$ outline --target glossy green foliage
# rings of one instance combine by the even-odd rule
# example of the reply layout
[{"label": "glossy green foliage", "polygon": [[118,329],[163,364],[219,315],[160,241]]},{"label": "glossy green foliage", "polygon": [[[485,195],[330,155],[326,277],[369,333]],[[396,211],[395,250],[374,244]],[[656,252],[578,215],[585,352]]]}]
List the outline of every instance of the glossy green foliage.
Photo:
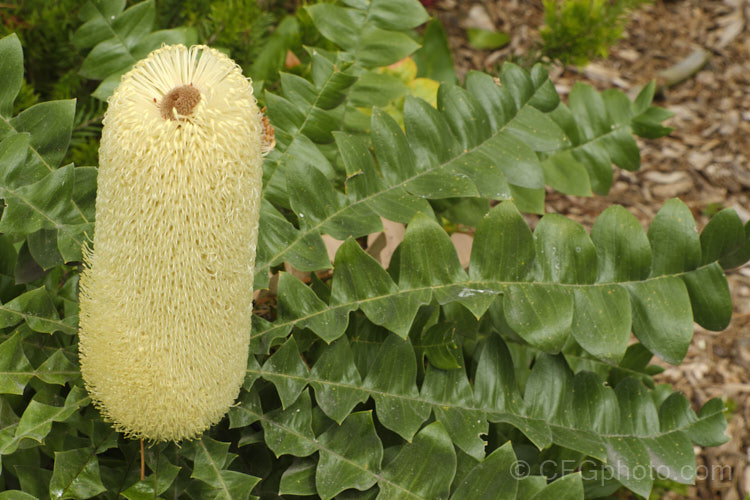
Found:
[{"label": "glossy green foliage", "polygon": [[[450,67],[432,56],[447,51],[440,26],[432,23],[421,39],[411,30],[427,18],[418,0],[348,0],[311,5],[280,25],[253,69],[275,79],[278,52],[296,45],[300,30],[314,28],[322,46],[308,47],[303,64],[267,86],[263,96],[278,145],[266,158],[256,273],[256,288],[269,287],[274,272],[275,308],[253,317],[246,381],[227,418],[196,441],[145,446],[145,479],[139,477],[140,445],[115,433],[91,405],[83,386],[77,361],[77,287],[81,246],[93,229],[96,168],[63,164],[73,127],[96,147],[96,131],[85,126],[102,108],[76,108],[72,101],[46,101],[15,113],[24,80],[22,48],[15,35],[0,40],[0,305],[0,498],[263,498],[279,496],[400,499],[548,499],[607,495],[621,487],[647,497],[657,477],[689,485],[697,475],[692,445],[714,446],[726,441],[722,401],[710,400],[696,413],[684,396],[654,382],[652,356],[679,365],[691,340],[693,323],[721,331],[731,318],[731,302],[724,272],[750,260],[750,233],[733,210],[720,211],[699,234],[689,209],[677,199],[665,203],[645,233],[634,216],[620,206],[603,211],[590,231],[565,217],[548,213],[531,229],[520,212],[543,212],[546,186],[571,194],[605,193],[611,185],[612,167],[637,169],[641,158],[632,134],[655,138],[669,132],[661,125],[668,113],[650,105],[654,88],[648,85],[633,103],[620,93],[577,85],[564,105],[543,69],[505,65],[498,81],[474,72],[459,86]],[[124,9],[124,2],[88,4],[73,40],[90,53],[80,70],[102,82],[98,94],[155,39],[190,34],[189,30],[155,31],[154,6],[149,0]],[[442,81],[435,107],[413,96],[380,67],[417,51],[420,42],[431,49],[415,53],[419,75]],[[364,238],[382,230],[383,219],[406,224],[405,235],[387,268],[369,254]],[[476,230],[468,267],[463,267],[442,221],[468,207]],[[403,98],[403,127],[383,108]],[[305,271],[333,270],[304,281],[282,267]],[[343,242],[330,257],[323,234]]]},{"label": "glossy green foliage", "polygon": [[79,14],[84,22],[73,35],[73,42],[79,50],[91,49],[81,65],[80,74],[86,78],[103,81],[92,94],[96,98],[103,100],[110,96],[119,82],[121,75],[128,71],[135,63],[163,44],[174,44],[179,43],[190,45],[197,42],[197,35],[193,29],[187,28],[154,31],[154,23],[156,16],[156,6],[152,0],[147,0],[125,9],[125,0],[90,0]]}]

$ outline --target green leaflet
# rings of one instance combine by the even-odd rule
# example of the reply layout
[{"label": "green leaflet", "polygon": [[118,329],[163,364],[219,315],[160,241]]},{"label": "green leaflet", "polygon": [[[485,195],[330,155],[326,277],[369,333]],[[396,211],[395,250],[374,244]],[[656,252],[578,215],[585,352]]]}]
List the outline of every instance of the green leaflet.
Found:
[{"label": "green leaflet", "polygon": [[[434,299],[441,304],[458,301],[480,318],[498,294],[502,294],[502,323],[527,342],[547,352],[560,352],[571,333],[583,348],[600,359],[619,360],[624,354],[631,329],[647,348],[669,362],[676,363],[683,357],[692,336],[692,318],[705,327],[719,330],[725,326],[731,304],[725,279],[717,265],[684,268],[677,275],[649,277],[651,260],[667,263],[685,258],[681,247],[650,247],[640,225],[623,209],[612,208],[604,212],[594,225],[590,238],[579,224],[554,214],[543,217],[532,235],[522,217],[509,202],[493,208],[479,225],[468,275],[461,269],[454,248],[442,229],[427,217],[419,214],[410,223],[399,252],[398,284],[351,239],[337,251],[331,303],[327,304],[296,279],[283,275],[279,285],[280,309],[279,327],[268,322],[252,335],[277,335],[278,328],[296,325],[307,327],[329,342],[344,333],[349,312],[359,308],[372,321],[404,337],[411,328],[418,308]],[[680,231],[693,232],[682,225]]]},{"label": "green leaflet", "polygon": [[80,49],[92,48],[84,60],[80,72],[84,77],[103,81],[91,95],[105,101],[113,92],[119,82],[121,75],[128,71],[136,62],[163,44],[184,44],[188,46],[197,43],[197,34],[193,28],[182,28],[152,32],[156,13],[155,3],[149,0],[134,5],[125,10],[125,1],[112,1],[92,0],[80,12],[85,23],[73,34],[73,43]]},{"label": "green leaflet", "polygon": [[354,49],[349,55],[355,63],[368,67],[384,66],[397,62],[415,51],[420,46],[402,31],[418,26],[428,19],[427,14],[421,6],[413,0],[398,3],[398,10],[393,0],[376,0],[365,8],[347,8],[329,4],[310,5],[306,10],[322,35],[341,47]]},{"label": "green leaflet", "polygon": [[14,117],[9,116],[13,102],[20,88],[17,80],[23,76],[22,50],[17,37],[13,34],[0,40],[0,52],[6,53],[7,59],[3,57],[4,71],[0,76],[8,84],[3,96],[5,109],[0,126],[0,195],[7,205],[0,220],[0,232],[28,238],[28,248],[35,260],[47,269],[64,262],[81,260],[81,249],[86,233],[92,233],[96,169],[66,167],[58,168],[67,150],[72,131],[75,106],[74,100],[43,102],[30,107]]},{"label": "green leaflet", "polygon": [[[447,199],[479,196],[492,199],[514,199],[522,210],[543,212],[544,183],[566,192],[589,195],[589,182],[596,192],[606,192],[611,184],[612,162],[629,169],[636,166],[629,122],[646,100],[636,105],[620,93],[597,94],[589,87],[577,87],[572,113],[560,101],[545,72],[538,66],[529,73],[509,63],[504,66],[499,87],[488,75],[469,73],[465,89],[446,83],[438,91],[438,110],[409,95],[404,105],[405,134],[391,117],[376,108],[372,114],[369,133],[374,155],[369,150],[368,141],[335,131],[347,128],[341,120],[352,113],[346,107],[346,93],[352,86],[352,99],[362,99],[365,82],[375,77],[366,73],[353,88],[357,72],[345,64],[339,68],[321,54],[313,54],[311,67],[316,78],[313,83],[292,75],[282,76],[283,98],[267,94],[268,113],[277,131],[277,150],[270,154],[264,166],[264,196],[277,206],[289,207],[302,216],[297,229],[264,210],[259,237],[284,232],[284,238],[268,237],[275,244],[272,253],[261,250],[256,266],[261,277],[266,266],[299,258],[304,248],[300,269],[315,270],[328,267],[321,245],[300,245],[323,231],[341,240],[378,231],[377,216],[406,223],[419,210],[429,215],[432,210],[424,199]],[[334,138],[347,175],[345,196],[330,186],[334,173],[327,144]],[[311,6],[312,10],[346,11],[352,23],[363,22],[358,10],[329,5]],[[350,44],[347,28],[356,36],[350,25],[335,31],[340,43]],[[303,220],[311,214],[315,223]]]},{"label": "green leaflet", "polygon": [[[343,390],[372,396],[375,400],[378,419],[398,432],[406,432],[408,423],[417,408],[431,409],[441,425],[428,442],[435,447],[445,438],[482,460],[482,446],[475,448],[473,442],[488,428],[470,424],[468,419],[510,422],[533,439],[542,439],[537,446],[546,447],[552,442],[607,462],[608,466],[619,468],[620,480],[635,491],[644,492],[651,487],[648,480],[631,480],[635,471],[653,467],[674,477],[682,473],[681,480],[692,480],[691,468],[682,468],[691,460],[689,441],[696,438],[708,444],[724,441],[720,400],[707,404],[698,418],[690,409],[684,397],[675,392],[657,408],[650,392],[635,378],[625,378],[613,388],[605,386],[601,378],[593,373],[583,371],[574,375],[560,356],[543,356],[538,358],[528,377],[522,402],[512,375],[513,365],[502,342],[497,337],[483,350],[473,389],[462,370],[441,371],[430,367],[418,393],[414,377],[413,351],[404,342],[391,334],[383,344],[369,375],[387,373],[389,382],[358,382],[356,376],[347,379],[335,374],[330,381],[325,378],[325,371],[314,368],[308,380],[315,388],[317,398],[334,399],[334,393]],[[314,440],[313,421],[308,393],[304,392],[297,402],[283,411],[275,410],[261,417],[257,405],[248,410],[263,422],[267,442],[276,453],[309,454],[329,448]],[[330,374],[333,363],[350,366],[337,368],[337,372],[357,373],[351,356],[339,357],[342,351],[332,346],[336,352],[322,362]],[[351,471],[362,488],[374,481],[363,473],[361,464]],[[355,447],[347,451],[337,450],[335,459],[362,451]],[[380,489],[394,495],[398,488],[379,482]],[[417,433],[408,447],[420,442],[419,437],[432,424]],[[409,482],[408,490],[413,493],[421,491],[419,484]],[[355,414],[358,421],[370,422],[368,414]],[[401,484],[395,477],[384,473],[386,479]],[[326,386],[335,391],[325,393],[319,389]],[[337,433],[346,431],[334,424]],[[359,425],[360,433],[368,426]],[[499,380],[494,375],[505,373]]]},{"label": "green leaflet", "polygon": [[319,495],[325,500],[332,498],[345,489],[352,488],[365,491],[376,483],[376,479],[369,471],[380,470],[383,453],[382,444],[375,430],[372,412],[352,412],[340,426],[332,426],[318,438],[320,445],[320,456],[316,473],[316,488]]},{"label": "green leaflet", "polygon": [[237,455],[228,452],[229,443],[216,441],[204,435],[200,440],[193,441],[184,453],[192,455],[194,460],[194,464],[191,477],[200,480],[203,484],[199,485],[193,484],[195,488],[194,492],[203,497],[228,500],[237,498],[246,499],[250,497],[250,493],[257,482],[259,478],[233,470],[229,470],[228,467]]},{"label": "green leaflet", "polygon": [[59,452],[55,452],[54,467],[49,487],[49,494],[51,498],[89,498],[107,490],[101,481],[98,461],[95,455],[95,450],[88,448],[82,448]]}]

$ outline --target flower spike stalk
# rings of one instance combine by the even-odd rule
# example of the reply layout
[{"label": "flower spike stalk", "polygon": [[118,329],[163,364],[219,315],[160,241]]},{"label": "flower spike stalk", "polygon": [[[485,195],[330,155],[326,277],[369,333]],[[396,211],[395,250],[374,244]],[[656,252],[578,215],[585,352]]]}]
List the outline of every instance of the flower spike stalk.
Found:
[{"label": "flower spike stalk", "polygon": [[102,134],[93,249],[85,250],[85,267],[80,280],[80,361],[84,381],[95,405],[117,430],[131,437],[160,441],[194,438],[221,419],[236,399],[246,373],[252,310],[253,280],[262,177],[263,123],[250,84],[233,60],[206,46],[185,47],[180,45],[158,48],[127,73],[109,101]]}]

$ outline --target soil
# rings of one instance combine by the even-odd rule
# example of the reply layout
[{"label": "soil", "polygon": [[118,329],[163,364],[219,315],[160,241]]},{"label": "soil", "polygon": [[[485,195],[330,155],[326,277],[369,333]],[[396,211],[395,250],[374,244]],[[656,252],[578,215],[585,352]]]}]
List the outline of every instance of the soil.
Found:
[{"label": "soil", "polygon": [[[677,196],[691,208],[700,230],[718,208],[733,207],[744,221],[750,220],[750,32],[750,0],[658,0],[633,12],[623,40],[611,49],[610,56],[581,68],[552,65],[548,71],[563,99],[577,81],[588,83],[600,90],[614,87],[631,94],[700,47],[709,51],[711,58],[707,65],[691,78],[664,91],[655,103],[676,113],[666,124],[676,129],[667,137],[655,140],[638,140],[642,150],[642,168],[635,173],[616,169],[615,182],[608,197],[580,198],[549,192],[547,210],[569,216],[588,227],[605,208],[615,203],[625,206],[646,227],[666,200]],[[715,396],[723,399],[727,408],[729,441],[720,447],[696,450],[699,466],[698,481],[687,488],[687,496],[665,489],[660,498],[687,498],[741,500],[750,494],[750,274],[750,265],[728,272],[735,312],[731,325],[724,332],[710,332],[696,326],[694,339],[684,363],[677,368],[653,359],[666,368],[656,382],[672,384],[692,401],[695,410]],[[446,28],[460,78],[473,68],[493,72],[506,59],[522,60],[540,43],[539,28],[543,23],[542,0],[503,0],[476,2],[461,0],[436,0],[428,9]],[[468,43],[465,29],[469,27],[490,27],[510,34],[511,44],[497,51],[474,50]]]}]

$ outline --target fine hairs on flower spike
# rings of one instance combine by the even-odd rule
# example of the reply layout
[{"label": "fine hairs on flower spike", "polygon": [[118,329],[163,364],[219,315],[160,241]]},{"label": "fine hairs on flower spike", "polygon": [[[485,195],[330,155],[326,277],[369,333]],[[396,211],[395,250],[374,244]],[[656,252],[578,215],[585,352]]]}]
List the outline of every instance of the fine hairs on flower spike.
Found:
[{"label": "fine hairs on flower spike", "polygon": [[267,134],[249,81],[231,59],[210,47],[175,45],[158,48],[127,73],[109,101],[102,134],[93,249],[85,248],[85,269],[80,278],[80,360],[83,379],[95,405],[114,427],[130,437],[159,441],[195,438],[223,417],[236,398],[244,379],[248,356],[252,310],[253,280],[262,179],[261,162]]}]

